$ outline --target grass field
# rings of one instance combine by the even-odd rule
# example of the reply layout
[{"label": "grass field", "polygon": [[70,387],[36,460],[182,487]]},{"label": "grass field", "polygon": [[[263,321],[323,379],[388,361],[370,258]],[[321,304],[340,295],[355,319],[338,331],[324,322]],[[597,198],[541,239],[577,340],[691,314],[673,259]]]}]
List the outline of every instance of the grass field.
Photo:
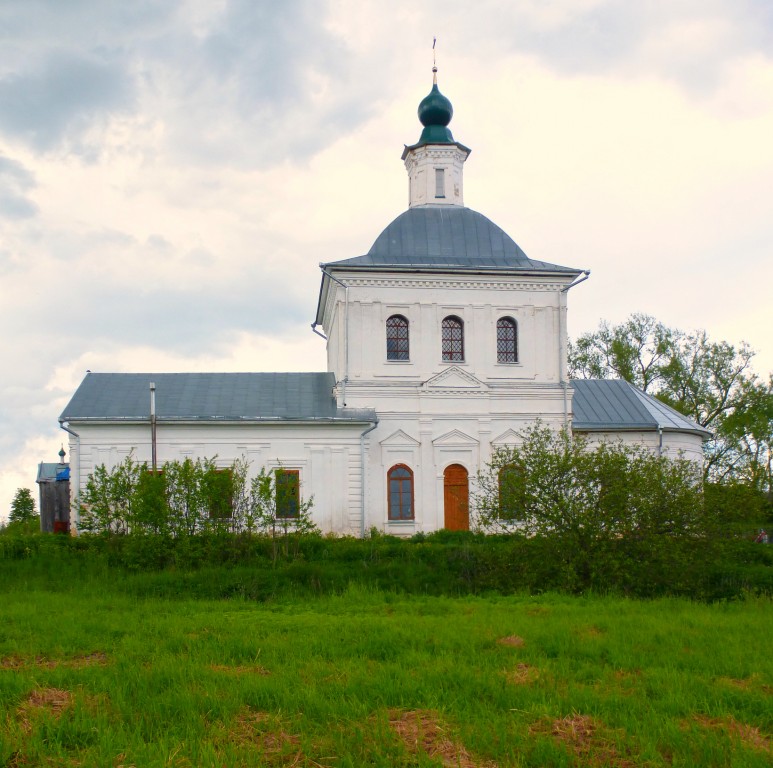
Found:
[{"label": "grass field", "polygon": [[672,598],[649,602],[597,597],[449,597],[404,596],[352,586],[344,595],[270,601],[164,599],[131,595],[131,576],[117,573],[100,581],[76,579],[48,590],[37,580],[13,579],[0,586],[0,766],[493,766],[770,766],[773,762],[773,604],[767,598],[707,605]]}]

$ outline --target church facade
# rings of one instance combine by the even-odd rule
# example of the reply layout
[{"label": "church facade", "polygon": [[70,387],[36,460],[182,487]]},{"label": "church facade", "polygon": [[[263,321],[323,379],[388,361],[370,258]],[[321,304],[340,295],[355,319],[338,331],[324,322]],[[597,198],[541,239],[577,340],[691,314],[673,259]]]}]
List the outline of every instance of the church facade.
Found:
[{"label": "church facade", "polygon": [[[469,498],[477,475],[497,447],[517,443],[521,431],[537,422],[589,435],[592,441],[615,439],[647,445],[654,451],[701,460],[707,431],[623,381],[568,381],[566,304],[570,288],[588,278],[589,271],[531,260],[505,232],[487,218],[463,205],[463,166],[471,150],[455,140],[448,126],[454,111],[435,83],[419,107],[422,137],[402,152],[409,179],[409,208],[384,229],[367,254],[321,265],[321,284],[313,330],[327,340],[326,373],[88,374],[59,419],[69,436],[73,497],[98,464],[115,465],[132,452],[142,462],[156,452],[158,461],[215,456],[224,467],[243,457],[255,474],[263,467],[280,471],[305,499],[314,495],[313,518],[322,531],[363,536],[371,527],[397,535],[470,527]],[[156,406],[151,414],[151,382]]]}]

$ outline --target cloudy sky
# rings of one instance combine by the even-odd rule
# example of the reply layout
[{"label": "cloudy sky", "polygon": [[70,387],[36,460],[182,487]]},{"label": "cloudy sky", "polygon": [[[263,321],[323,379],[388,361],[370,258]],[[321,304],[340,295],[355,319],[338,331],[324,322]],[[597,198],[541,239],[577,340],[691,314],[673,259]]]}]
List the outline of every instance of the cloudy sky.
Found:
[{"label": "cloudy sky", "polygon": [[420,133],[415,107],[431,86],[431,43],[436,35],[440,88],[454,103],[453,136],[474,150],[466,165],[465,203],[500,224],[532,258],[592,270],[591,279],[570,292],[570,332],[573,336],[641,310],[684,330],[704,327],[715,340],[748,341],[757,351],[756,370],[765,375],[773,369],[773,8],[769,0],[493,0],[425,2],[354,0],[0,0],[0,443],[0,520],[18,486],[33,488],[38,461],[54,461],[64,436],[56,420],[86,371],[225,371],[324,370],[324,341],[310,332],[319,284],[318,263],[365,253],[381,230],[407,206],[407,179],[399,155]]}]

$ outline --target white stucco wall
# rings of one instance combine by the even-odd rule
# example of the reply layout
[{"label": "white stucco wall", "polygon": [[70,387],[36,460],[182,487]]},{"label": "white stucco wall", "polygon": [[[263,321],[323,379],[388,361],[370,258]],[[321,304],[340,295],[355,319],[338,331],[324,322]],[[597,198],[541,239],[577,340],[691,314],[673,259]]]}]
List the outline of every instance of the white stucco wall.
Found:
[{"label": "white stucco wall", "polygon": [[664,431],[661,437],[656,430],[648,431],[583,432],[577,432],[586,438],[590,446],[597,445],[602,442],[621,442],[626,445],[642,445],[655,454],[660,453],[665,456],[672,458],[684,458],[702,465],[704,459],[703,450],[703,441],[700,436],[684,433]]},{"label": "white stucco wall", "polygon": [[[157,428],[157,459],[159,466],[166,461],[216,457],[218,465],[226,467],[242,457],[249,462],[251,477],[259,473],[261,467],[299,469],[302,498],[314,496],[313,519],[322,530],[359,535],[361,510],[360,434],[368,425],[322,425],[318,424],[258,425],[201,423],[197,424],[161,424]],[[79,437],[69,436],[72,498],[84,488],[89,474],[101,463],[110,468],[121,462],[131,451],[139,462],[151,462],[150,424],[88,424],[70,423],[70,427]]]},{"label": "white stucco wall", "polygon": [[[403,380],[423,381],[441,372],[451,364],[442,360],[441,325],[445,316],[454,315],[464,321],[465,361],[456,364],[487,383],[522,381],[556,383],[559,379],[559,358],[565,363],[566,333],[559,351],[559,312],[565,312],[565,296],[560,290],[571,282],[571,278],[548,277],[515,279],[511,276],[368,274],[336,271],[336,277],[349,286],[348,321],[346,295],[342,285],[327,281],[322,324],[328,337],[328,367],[340,382],[346,374],[346,343],[348,330],[348,383]],[[386,319],[395,314],[403,315],[410,322],[410,358],[408,362],[386,360]],[[519,363],[497,364],[496,325],[500,317],[512,317],[518,323]]]}]

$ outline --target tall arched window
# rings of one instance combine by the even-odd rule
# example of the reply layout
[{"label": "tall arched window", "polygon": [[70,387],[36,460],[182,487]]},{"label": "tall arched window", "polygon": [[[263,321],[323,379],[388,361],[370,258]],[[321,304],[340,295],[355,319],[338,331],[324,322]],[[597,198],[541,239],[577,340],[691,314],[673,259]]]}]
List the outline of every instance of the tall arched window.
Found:
[{"label": "tall arched window", "polygon": [[407,319],[400,315],[393,315],[387,319],[386,324],[387,360],[409,360],[409,324]]},{"label": "tall arched window", "polygon": [[459,362],[464,362],[464,345],[463,322],[460,318],[453,316],[448,316],[442,322],[442,361]]},{"label": "tall arched window", "polygon": [[497,363],[518,363],[518,350],[517,323],[513,318],[507,317],[501,317],[497,323]]},{"label": "tall arched window", "polygon": [[414,520],[413,487],[413,472],[405,465],[399,464],[392,467],[387,473],[388,495],[388,520]]},{"label": "tall arched window", "polygon": [[499,469],[498,477],[499,503],[499,519],[503,521],[515,522],[523,518],[522,512],[525,490],[525,474],[523,468],[515,464],[506,464]]}]

